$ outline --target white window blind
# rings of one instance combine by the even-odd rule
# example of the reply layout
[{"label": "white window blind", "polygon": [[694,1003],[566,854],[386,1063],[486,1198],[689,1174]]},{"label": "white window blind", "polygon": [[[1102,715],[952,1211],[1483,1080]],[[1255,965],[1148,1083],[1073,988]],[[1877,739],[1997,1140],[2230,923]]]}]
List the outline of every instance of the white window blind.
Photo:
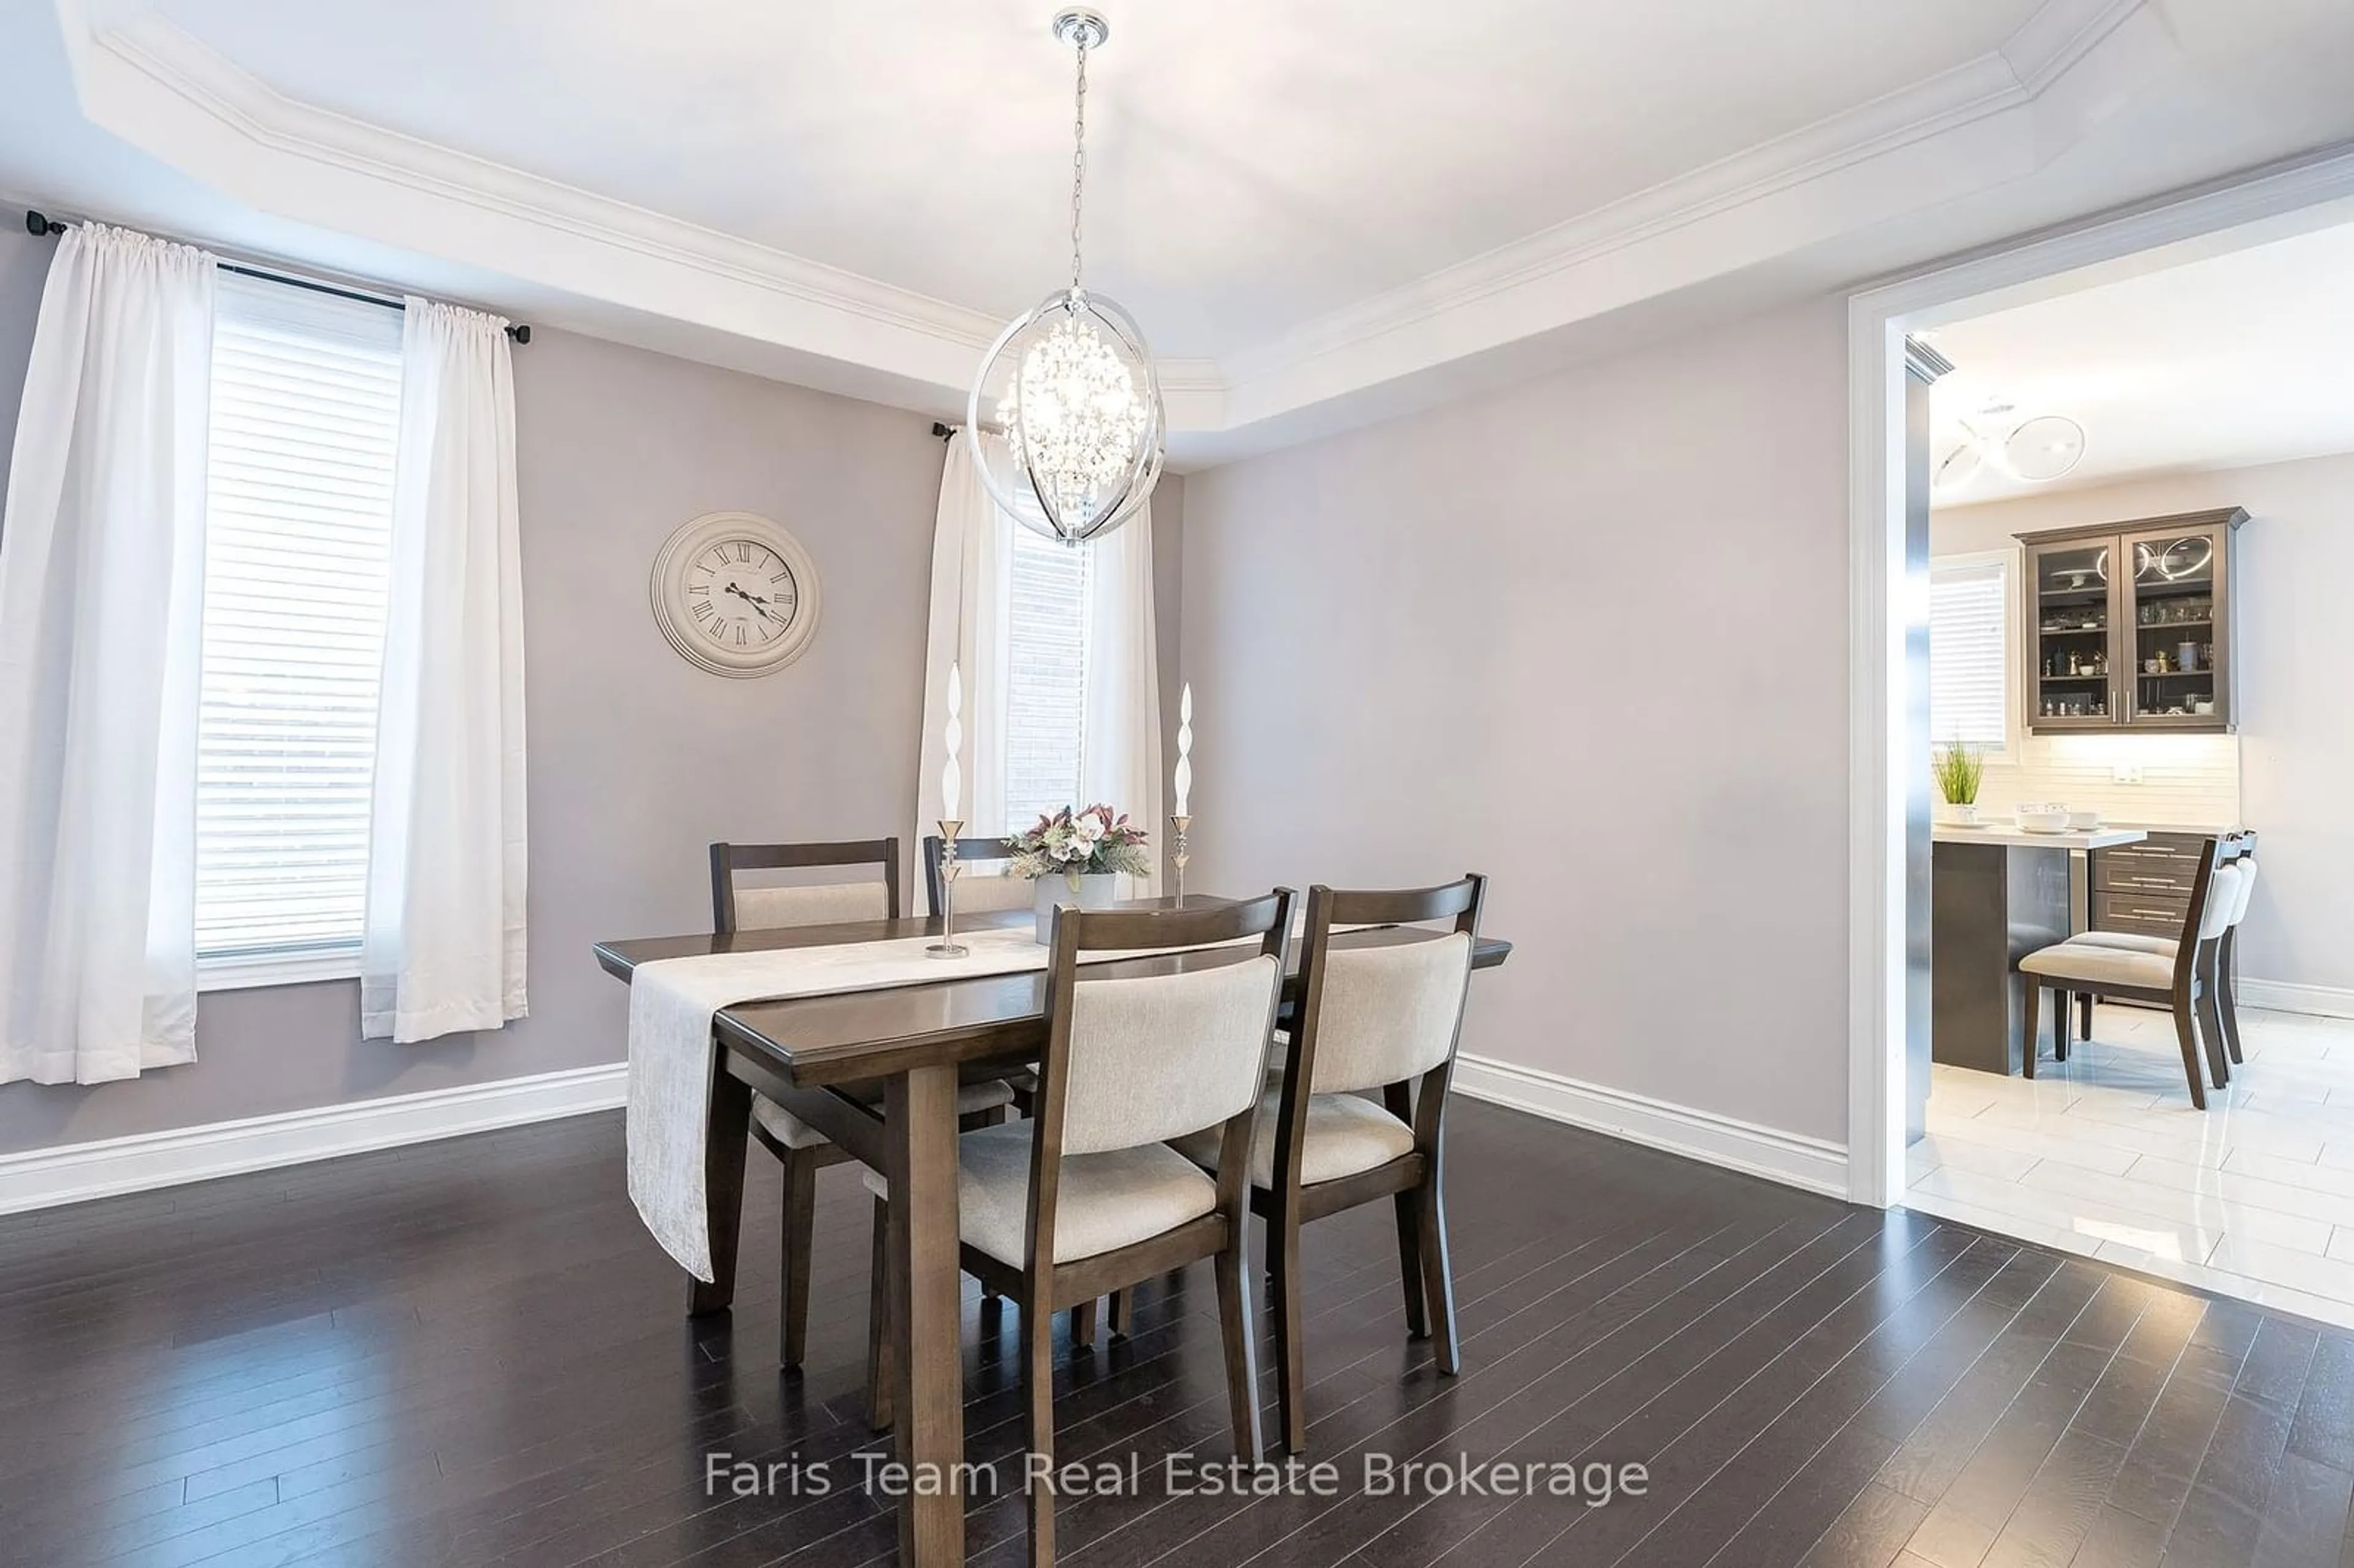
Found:
[{"label": "white window blind", "polygon": [[197,804],[196,933],[199,959],[215,974],[263,961],[355,962],[363,923],[378,690],[387,597],[392,492],[400,391],[401,315],[394,310],[225,273],[220,280],[213,360]]},{"label": "white window blind", "polygon": [[1010,562],[1005,803],[1008,832],[1026,829],[1042,814],[1076,804],[1081,768],[1093,552],[1066,545],[1016,525]]},{"label": "white window blind", "polygon": [[1932,563],[1930,583],[1930,736],[1933,746],[1945,746],[1957,737],[1990,751],[2007,748],[2010,706],[2009,679],[2010,572],[2008,557]]}]

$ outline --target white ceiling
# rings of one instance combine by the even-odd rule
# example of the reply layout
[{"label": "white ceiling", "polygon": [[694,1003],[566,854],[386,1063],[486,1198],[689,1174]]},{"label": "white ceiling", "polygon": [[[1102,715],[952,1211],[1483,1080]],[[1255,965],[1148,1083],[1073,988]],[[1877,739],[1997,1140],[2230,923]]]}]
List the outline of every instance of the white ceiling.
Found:
[{"label": "white ceiling", "polygon": [[2066,478],[2046,486],[2022,483],[1985,466],[1969,483],[1935,497],[1940,507],[1994,500],[2034,490],[2082,488],[2138,475],[2236,467],[2354,450],[2354,222],[2191,261],[1940,327],[1931,340],[1957,367],[1933,389],[1934,440],[1940,457],[1959,439],[1954,423],[1998,397],[2016,407],[2012,420],[2052,412],[2075,419],[2085,430],[2084,457]]},{"label": "white ceiling", "polygon": [[[1089,278],[1136,313],[1161,358],[1177,461],[1195,465],[1394,414],[2354,136],[2354,4],[2333,0],[1460,0],[1455,5],[1108,1],[1114,37],[1093,73]],[[427,291],[663,351],[949,416],[998,323],[1053,286],[1064,265],[1068,58],[1045,33],[1055,0],[12,0],[0,6],[0,191],[53,207]]]},{"label": "white ceiling", "polygon": [[[1443,5],[1336,0],[1190,0],[1111,5],[1112,39],[1090,68],[1091,270],[1174,357],[1214,357],[1914,83],[1993,48],[2036,9],[2037,0],[1779,0],[1768,6],[1702,0],[1499,0]],[[1027,308],[1062,279],[1067,253],[1072,59],[1047,31],[1057,0],[570,0],[557,16],[543,0],[159,0],[154,8],[281,93],[310,104],[1002,318]],[[1633,60],[1675,61],[1672,73],[1627,70]]]}]

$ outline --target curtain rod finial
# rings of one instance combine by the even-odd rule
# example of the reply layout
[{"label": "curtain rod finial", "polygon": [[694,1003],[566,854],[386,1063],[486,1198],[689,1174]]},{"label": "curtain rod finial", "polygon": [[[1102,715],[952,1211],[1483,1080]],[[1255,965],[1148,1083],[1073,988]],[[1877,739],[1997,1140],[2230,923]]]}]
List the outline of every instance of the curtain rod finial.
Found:
[{"label": "curtain rod finial", "polygon": [[37,237],[48,237],[64,233],[68,226],[50,218],[37,210],[28,209],[26,214],[26,228],[28,232]]}]

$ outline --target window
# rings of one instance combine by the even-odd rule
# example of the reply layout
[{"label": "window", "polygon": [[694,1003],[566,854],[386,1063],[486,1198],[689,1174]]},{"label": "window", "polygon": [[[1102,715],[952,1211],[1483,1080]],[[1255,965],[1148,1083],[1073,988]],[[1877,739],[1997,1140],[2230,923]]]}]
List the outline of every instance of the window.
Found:
[{"label": "window", "polygon": [[1013,528],[1009,576],[1005,828],[1010,832],[1028,827],[1039,815],[1086,802],[1079,800],[1094,551],[1070,547],[1018,524]]},{"label": "window", "polygon": [[1930,578],[1930,738],[1940,747],[1958,737],[1996,754],[2008,750],[2011,713],[2010,660],[2011,554],[2000,553],[1947,557],[1932,562]]},{"label": "window", "polygon": [[401,316],[398,311],[226,273],[220,277],[213,355],[197,795],[196,942],[207,987],[355,974],[364,916],[378,690],[387,602],[393,479],[401,383]]}]

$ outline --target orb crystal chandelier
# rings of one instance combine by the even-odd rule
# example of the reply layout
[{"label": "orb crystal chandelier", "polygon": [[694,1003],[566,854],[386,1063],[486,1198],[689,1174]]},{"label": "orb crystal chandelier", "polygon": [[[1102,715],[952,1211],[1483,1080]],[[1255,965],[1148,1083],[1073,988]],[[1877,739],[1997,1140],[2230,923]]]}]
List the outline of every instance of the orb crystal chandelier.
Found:
[{"label": "orb crystal chandelier", "polygon": [[998,503],[1028,526],[1074,546],[1119,527],[1146,503],[1161,474],[1164,458],[1165,419],[1157,372],[1142,334],[1129,313],[1110,299],[1083,287],[1081,260],[1087,57],[1108,38],[1108,26],[1099,13],[1075,7],[1055,16],[1053,36],[1074,50],[1076,59],[1072,173],[1070,283],[1006,326],[988,350],[969,397],[965,429],[982,483]]}]

